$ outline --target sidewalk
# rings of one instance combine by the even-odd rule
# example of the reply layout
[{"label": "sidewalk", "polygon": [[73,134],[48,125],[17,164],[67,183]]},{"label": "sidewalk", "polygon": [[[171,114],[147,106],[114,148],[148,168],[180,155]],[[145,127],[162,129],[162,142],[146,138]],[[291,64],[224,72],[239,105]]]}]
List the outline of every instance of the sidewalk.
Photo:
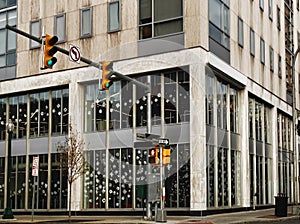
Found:
[{"label": "sidewalk", "polygon": [[[271,223],[275,221],[280,221],[280,223],[286,223],[291,220],[299,220],[300,224],[300,216],[291,215],[291,208],[288,209],[288,217],[276,217],[274,214],[274,208],[270,209],[258,210],[241,212],[229,213],[225,213],[214,215],[202,216],[168,216],[166,223],[171,224],[221,224],[264,223]],[[133,216],[72,216],[72,223],[81,224],[110,224],[114,223],[125,224],[153,224],[157,222],[153,221],[148,221],[143,219],[143,217]],[[68,223],[68,217],[64,216],[50,216],[46,214],[43,216],[35,216],[32,222],[32,216],[28,215],[15,215],[15,220],[6,220],[0,219],[0,223],[41,223],[45,224],[49,223],[56,224],[60,223],[61,224]],[[299,221],[295,221],[296,224]]]}]

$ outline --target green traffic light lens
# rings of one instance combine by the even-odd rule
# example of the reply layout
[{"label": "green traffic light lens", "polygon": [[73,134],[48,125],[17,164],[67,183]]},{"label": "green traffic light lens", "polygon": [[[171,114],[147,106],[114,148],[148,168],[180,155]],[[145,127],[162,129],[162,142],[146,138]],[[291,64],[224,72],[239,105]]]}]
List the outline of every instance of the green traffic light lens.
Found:
[{"label": "green traffic light lens", "polygon": [[108,88],[110,87],[110,83],[106,83],[105,87],[106,85],[106,88]]},{"label": "green traffic light lens", "polygon": [[48,66],[52,66],[53,64],[52,60],[49,60],[47,63]]}]

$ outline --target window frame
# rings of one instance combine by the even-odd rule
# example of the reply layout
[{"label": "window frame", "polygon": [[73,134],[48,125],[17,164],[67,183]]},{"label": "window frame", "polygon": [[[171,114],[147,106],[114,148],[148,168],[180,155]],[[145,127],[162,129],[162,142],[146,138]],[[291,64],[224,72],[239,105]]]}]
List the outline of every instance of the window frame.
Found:
[{"label": "window frame", "polygon": [[269,15],[269,18],[272,22],[273,18],[273,0],[268,0]]},{"label": "window frame", "polygon": [[[230,48],[230,8],[227,0],[213,0],[219,2],[221,7],[220,24],[215,24],[210,15],[210,8],[211,6],[209,5],[209,37],[219,44],[225,48],[229,50]],[[220,40],[218,40],[218,36],[214,35],[212,35],[216,32],[220,33]],[[212,3],[212,1],[209,1],[209,4],[213,4]]]},{"label": "window frame", "polygon": [[[139,0],[138,5],[139,14],[138,17],[139,40],[151,39],[156,38],[170,36],[175,34],[179,34],[184,32],[184,25],[183,18],[184,10],[183,5],[184,7],[184,2],[183,0],[179,0],[179,1],[181,8],[181,15],[179,16],[171,16],[167,18],[158,20],[158,19],[153,18],[155,17],[155,1],[153,0],[149,0],[150,6],[151,16],[146,18],[146,21],[142,22],[141,13],[142,10],[141,5],[141,0]],[[181,30],[174,29],[172,26],[173,30],[169,31],[168,32],[160,35],[156,29],[159,25],[164,25],[167,23],[177,22],[179,21],[181,25],[181,27],[180,25]],[[178,28],[178,26],[175,27]]]},{"label": "window frame", "polygon": [[[120,31],[121,27],[121,14],[120,1],[118,0],[117,1],[109,2],[108,5],[108,20],[107,27],[108,33],[111,33],[115,32]],[[111,13],[111,9],[114,9],[112,8],[116,3],[117,5],[117,24],[118,22],[117,28],[111,29],[111,22],[113,21],[112,19],[113,13]]]},{"label": "window frame", "polygon": [[253,29],[251,27],[250,30],[250,55],[254,57],[255,55],[255,33]]},{"label": "window frame", "polygon": [[264,0],[259,0],[259,6],[262,11],[264,11]]},{"label": "window frame", "polygon": [[[41,20],[39,19],[35,20],[30,21],[30,33],[31,35],[36,37],[41,38]],[[29,43],[30,46],[29,47],[32,51],[32,49],[36,49],[41,47],[41,44],[36,42],[32,40],[30,40]],[[38,31],[39,35],[37,37],[36,34],[33,33],[33,24],[37,24]]]},{"label": "window frame", "polygon": [[260,38],[260,56],[261,62],[264,66],[265,64],[265,42],[263,38]]},{"label": "window frame", "polygon": [[280,12],[281,14],[279,6],[277,4],[277,26],[278,30],[281,30],[281,20],[280,22],[281,19]]},{"label": "window frame", "polygon": [[[54,16],[54,33],[58,38],[58,42],[56,43],[61,43],[66,42],[66,13],[62,13],[64,14],[59,14]],[[60,18],[63,17],[63,25],[62,23],[63,29],[63,38],[60,39],[59,35],[58,37],[58,18]]]},{"label": "window frame", "polygon": [[273,74],[274,70],[274,50],[271,45],[270,47],[269,45],[269,49],[270,61],[270,70]]},{"label": "window frame", "polygon": [[278,55],[278,74],[279,78],[282,78],[282,59],[281,55]]},{"label": "window frame", "polygon": [[[92,7],[85,7],[87,8],[80,9],[80,38],[87,38],[92,36],[93,34],[93,12]],[[83,33],[83,13],[87,11],[89,11],[90,15],[89,16],[90,27],[89,28],[89,32],[85,33]]]},{"label": "window frame", "polygon": [[[5,39],[4,41],[5,41],[3,48],[3,52],[0,53],[0,60],[2,60],[1,58],[3,57],[3,64],[0,64],[0,68],[10,67],[12,66],[16,66],[17,62],[16,61],[17,39],[17,35],[16,33],[5,28],[5,24],[0,30],[2,31]],[[15,6],[5,10],[6,9],[1,10],[1,15],[5,14],[5,23],[13,27],[15,27],[17,26],[17,22],[18,16],[17,8]],[[16,23],[11,23],[11,21],[10,19],[14,17],[9,17],[11,11],[12,12],[15,11],[16,19]],[[10,35],[14,35],[15,40],[14,47],[15,48],[10,48],[10,43],[13,43]],[[14,59],[12,62],[10,59],[12,54],[13,56],[14,54]]]},{"label": "window frame", "polygon": [[243,48],[244,46],[244,27],[242,18],[238,17],[238,45]]}]

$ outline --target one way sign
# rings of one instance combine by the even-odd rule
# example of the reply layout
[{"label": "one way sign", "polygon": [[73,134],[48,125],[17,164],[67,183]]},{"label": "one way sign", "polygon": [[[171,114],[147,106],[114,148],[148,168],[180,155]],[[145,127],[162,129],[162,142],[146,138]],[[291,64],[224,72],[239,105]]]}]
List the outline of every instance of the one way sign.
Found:
[{"label": "one way sign", "polygon": [[169,139],[165,138],[160,138],[159,140],[159,144],[162,145],[168,146],[169,144]]}]

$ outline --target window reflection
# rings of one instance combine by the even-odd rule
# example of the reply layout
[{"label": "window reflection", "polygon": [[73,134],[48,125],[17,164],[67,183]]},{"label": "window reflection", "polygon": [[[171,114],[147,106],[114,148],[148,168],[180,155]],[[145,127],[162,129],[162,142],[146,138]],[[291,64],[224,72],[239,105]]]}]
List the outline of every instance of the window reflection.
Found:
[{"label": "window reflection", "polygon": [[5,140],[6,134],[6,98],[0,98],[0,140]]},{"label": "window reflection", "polygon": [[30,135],[31,137],[35,137],[38,136],[38,123],[39,103],[38,101],[39,97],[38,93],[35,93],[30,95]]},{"label": "window reflection", "polygon": [[63,135],[68,133],[68,113],[69,109],[68,108],[69,94],[69,90],[67,89],[58,89],[60,90],[56,90],[52,91],[52,111],[51,109],[52,117],[52,135]]},{"label": "window reflection", "polygon": [[[85,132],[98,131],[105,131],[106,123],[106,119],[109,119],[109,129],[116,129],[133,127],[133,119],[135,119],[135,127],[147,126],[147,94],[144,87],[136,85],[135,90],[136,96],[133,97],[133,84],[126,81],[118,81],[113,84],[109,91],[109,100],[107,105],[105,91],[98,91],[98,84],[87,85],[85,88]],[[151,117],[152,125],[161,125],[163,119],[165,124],[187,122],[190,120],[189,78],[189,74],[181,70],[162,73],[151,74]],[[147,75],[142,76],[132,77],[143,83],[147,83]],[[133,114],[134,108],[137,113]],[[109,114],[106,114],[108,105],[108,110]],[[135,98],[135,105],[132,99]],[[162,118],[163,113],[165,118]],[[162,81],[164,84],[162,87]]]},{"label": "window reflection", "polygon": [[3,209],[4,209],[4,194],[5,184],[4,186],[5,180],[5,157],[0,157],[0,208]]},{"label": "window reflection", "polygon": [[19,103],[18,114],[19,112],[18,119],[18,138],[26,138],[27,122],[27,95],[23,95],[18,97],[19,99]]},{"label": "window reflection", "polygon": [[[9,120],[10,118],[15,125],[18,123],[18,116],[17,118],[18,110],[18,97],[14,96],[15,97],[10,97],[9,100]],[[13,138],[16,138],[15,132],[13,132]]]},{"label": "window reflection", "polygon": [[120,129],[120,127],[121,121],[120,123],[121,118],[120,115],[121,107],[120,100],[121,102],[120,96],[120,91],[121,83],[119,82],[115,82],[109,89],[109,97],[110,95],[109,102],[109,129]]},{"label": "window reflection", "polygon": [[[16,96],[11,96],[7,98],[0,98],[0,140],[5,140],[6,134],[6,124],[8,119],[12,120],[15,126],[15,131],[13,137],[19,139],[26,138],[27,132],[27,127],[30,128],[30,137],[48,136],[49,132],[49,124],[50,110],[52,113],[52,134],[57,135],[67,134],[68,132],[69,90],[65,88],[53,91],[46,91]],[[52,96],[52,106],[50,109],[50,93]],[[8,101],[8,113],[7,115],[6,106]],[[28,102],[29,104],[29,112],[28,109]]]},{"label": "window reflection", "polygon": [[50,208],[67,208],[68,185],[67,180],[67,170],[62,168],[59,154],[56,153],[51,155],[51,189],[50,204]]},{"label": "window reflection", "polygon": [[40,132],[40,136],[45,136],[48,134],[49,120],[49,92],[43,92],[38,96],[40,97],[39,116]]}]

